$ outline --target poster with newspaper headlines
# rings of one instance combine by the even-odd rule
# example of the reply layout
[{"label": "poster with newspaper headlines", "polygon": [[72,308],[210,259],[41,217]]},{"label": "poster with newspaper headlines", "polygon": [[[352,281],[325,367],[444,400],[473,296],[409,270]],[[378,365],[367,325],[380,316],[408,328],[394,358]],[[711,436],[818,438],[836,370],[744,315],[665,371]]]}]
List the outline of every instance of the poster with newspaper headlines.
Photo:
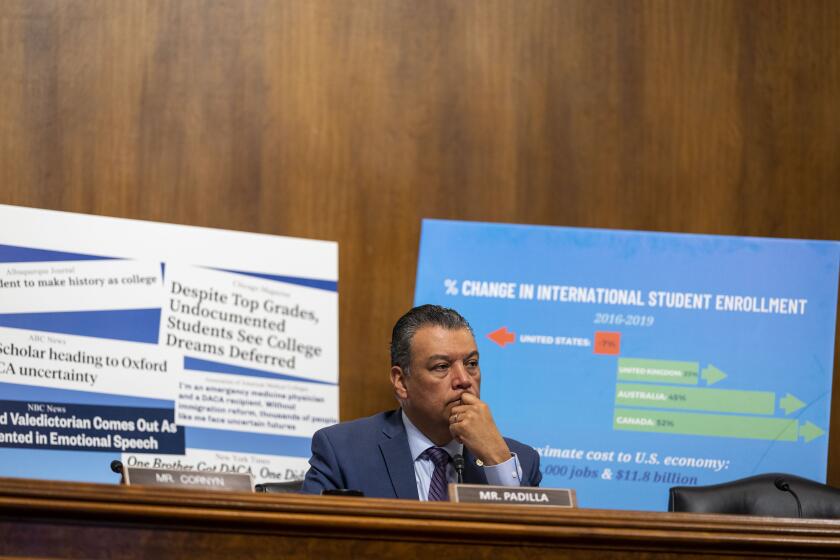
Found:
[{"label": "poster with newspaper headlines", "polygon": [[437,303],[458,309],[472,324],[479,346],[482,376],[481,397],[488,402],[502,432],[533,446],[541,456],[544,487],[575,488],[581,507],[666,510],[670,486],[715,484],[766,472],[785,472],[824,482],[826,473],[840,250],[838,242],[694,235],[425,220],[423,224],[414,303]]},{"label": "poster with newspaper headlines", "polygon": [[338,420],[337,244],[328,242],[76,214],[0,205],[0,446],[0,476],[112,483],[120,479],[108,467],[115,458],[130,466],[217,472],[247,472],[258,482],[279,482],[301,478],[306,470],[312,433]]}]

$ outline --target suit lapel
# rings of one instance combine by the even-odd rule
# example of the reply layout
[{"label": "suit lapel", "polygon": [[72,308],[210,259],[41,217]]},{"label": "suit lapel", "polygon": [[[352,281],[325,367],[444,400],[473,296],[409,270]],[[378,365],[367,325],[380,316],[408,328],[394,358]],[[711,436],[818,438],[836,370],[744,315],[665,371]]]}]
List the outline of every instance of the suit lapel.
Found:
[{"label": "suit lapel", "polygon": [[385,425],[382,430],[384,436],[379,444],[392,485],[397,498],[419,500],[413,462],[406,433],[399,409],[385,418]]},{"label": "suit lapel", "polygon": [[464,473],[464,483],[473,484],[487,484],[487,479],[482,467],[477,465],[475,456],[467,449],[465,448],[463,453],[465,462]]}]

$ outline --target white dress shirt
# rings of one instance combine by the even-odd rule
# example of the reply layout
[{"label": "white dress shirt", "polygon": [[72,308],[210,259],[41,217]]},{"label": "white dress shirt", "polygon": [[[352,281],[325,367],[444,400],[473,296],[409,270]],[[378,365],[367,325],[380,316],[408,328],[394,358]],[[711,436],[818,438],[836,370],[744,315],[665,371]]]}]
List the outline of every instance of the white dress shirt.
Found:
[{"label": "white dress shirt", "polygon": [[[412,455],[419,499],[427,502],[429,488],[435,464],[429,459],[420,457],[426,449],[435,445],[410,420],[405,413],[401,411],[402,420],[407,434],[409,446]],[[515,453],[510,459],[497,465],[482,465],[488,484],[517,487],[521,485],[521,468]],[[449,443],[442,447],[452,456],[463,453],[463,445],[453,438]],[[452,462],[449,462],[447,469],[447,482],[457,482],[457,476]]]}]

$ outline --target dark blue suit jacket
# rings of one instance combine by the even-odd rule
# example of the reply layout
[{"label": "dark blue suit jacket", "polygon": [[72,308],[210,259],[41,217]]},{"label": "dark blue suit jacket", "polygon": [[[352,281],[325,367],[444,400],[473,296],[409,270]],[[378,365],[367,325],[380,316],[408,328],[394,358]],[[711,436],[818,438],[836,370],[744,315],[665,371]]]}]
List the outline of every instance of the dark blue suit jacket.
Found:
[{"label": "dark blue suit jacket", "polygon": [[[399,409],[366,418],[334,425],[317,431],[313,436],[310,466],[301,491],[309,493],[320,493],[325,489],[350,489],[362,491],[366,497],[419,499],[417,489],[413,460]],[[534,449],[511,439],[505,438],[510,450],[517,454],[522,470],[522,486],[538,486],[542,477],[539,467],[539,457]],[[475,464],[475,457],[465,448],[464,483],[487,484],[483,469]]]}]

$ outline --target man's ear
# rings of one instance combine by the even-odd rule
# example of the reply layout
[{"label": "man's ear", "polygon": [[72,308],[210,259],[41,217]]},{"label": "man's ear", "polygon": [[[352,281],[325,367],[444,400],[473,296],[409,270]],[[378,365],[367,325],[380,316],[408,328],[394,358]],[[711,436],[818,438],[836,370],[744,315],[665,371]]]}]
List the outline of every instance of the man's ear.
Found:
[{"label": "man's ear", "polygon": [[395,393],[398,399],[403,400],[407,399],[408,393],[405,382],[406,376],[401,367],[394,365],[390,371],[391,382]]}]

